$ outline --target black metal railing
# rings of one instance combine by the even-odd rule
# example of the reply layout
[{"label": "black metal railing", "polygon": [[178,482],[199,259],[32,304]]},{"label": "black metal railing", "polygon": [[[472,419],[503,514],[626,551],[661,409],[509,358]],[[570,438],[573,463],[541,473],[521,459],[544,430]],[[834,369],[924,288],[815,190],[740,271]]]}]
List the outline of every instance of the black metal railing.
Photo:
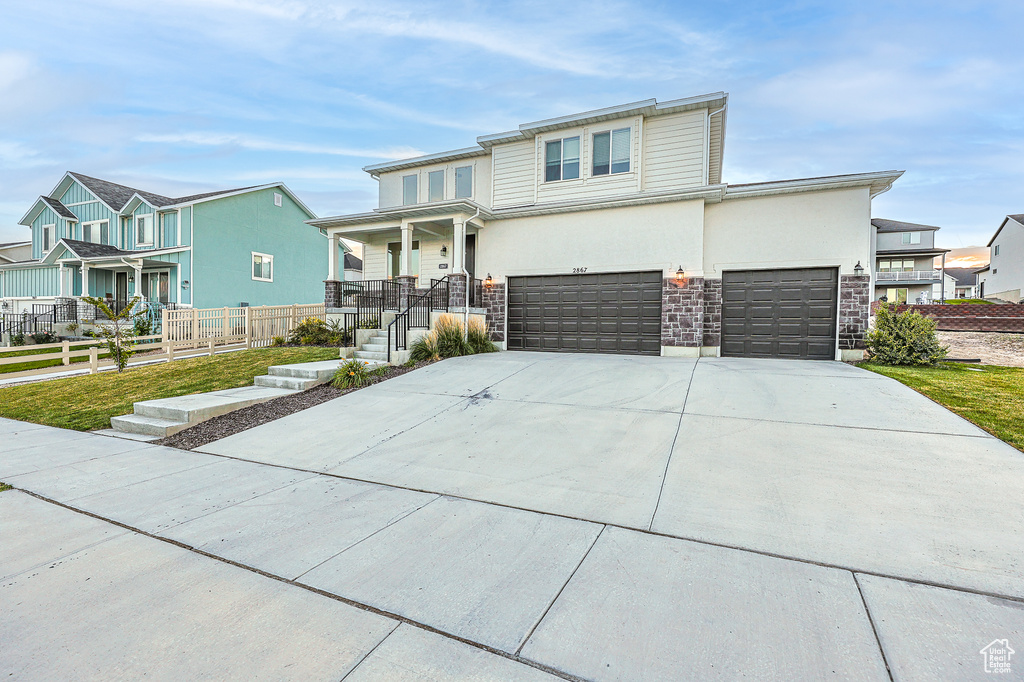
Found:
[{"label": "black metal railing", "polygon": [[435,303],[440,306],[440,290],[447,292],[448,282],[447,277],[439,280],[432,280],[430,289],[411,300],[407,308],[397,314],[395,318],[387,327],[388,346],[387,353],[387,360],[390,364],[392,350],[408,350],[408,330],[413,329],[429,329],[431,312],[435,310],[448,310],[447,303],[442,307],[434,308]]},{"label": "black metal railing", "polygon": [[448,279],[446,277],[439,279],[430,279],[431,286],[428,292],[430,295],[430,305],[432,311],[440,311],[447,312],[449,309],[449,298],[450,292]]},{"label": "black metal railing", "polygon": [[34,312],[25,311],[21,313],[0,313],[0,334],[21,335],[29,335],[39,333],[52,333],[53,327],[52,313],[46,312],[38,314]]},{"label": "black metal railing", "polygon": [[375,328],[380,328],[384,310],[400,310],[400,289],[397,281],[391,280],[363,280],[350,282],[341,282],[338,296],[334,306],[341,308],[355,308],[360,324],[373,324]]},{"label": "black metal railing", "polygon": [[483,301],[483,282],[479,279],[472,279],[468,281],[467,293],[468,307],[482,307]]}]

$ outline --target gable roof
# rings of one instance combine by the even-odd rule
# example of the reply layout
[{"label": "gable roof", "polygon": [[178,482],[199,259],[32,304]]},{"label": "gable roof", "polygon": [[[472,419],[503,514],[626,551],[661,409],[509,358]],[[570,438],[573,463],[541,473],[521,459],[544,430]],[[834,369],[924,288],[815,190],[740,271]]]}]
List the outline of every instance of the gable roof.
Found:
[{"label": "gable roof", "polygon": [[978,267],[973,268],[946,268],[943,272],[947,275],[953,277],[956,281],[957,286],[972,286],[977,284],[977,277]]},{"label": "gable roof", "polygon": [[69,171],[69,175],[78,181],[102,201],[112,208],[119,211],[130,201],[134,194],[138,194],[152,205],[158,207],[174,203],[173,199],[142,190],[137,189],[78,173]]},{"label": "gable roof", "polygon": [[100,244],[84,241],[62,238],[58,243],[62,243],[73,253],[80,258],[111,257],[126,256],[137,256],[138,254],[132,251],[125,251],[113,246],[104,244]]},{"label": "gable roof", "polygon": [[893,232],[916,231],[935,231],[941,229],[940,227],[926,225],[907,222],[876,218],[871,220],[871,224],[877,228],[879,232]]},{"label": "gable roof", "polygon": [[344,270],[355,270],[362,271],[363,267],[362,260],[350,253],[344,253]]},{"label": "gable roof", "polygon": [[1004,219],[995,233],[986,246],[991,247],[1001,231],[1008,221],[1012,219],[1021,226],[1024,227],[1024,214],[1009,214]]},{"label": "gable roof", "polygon": [[66,207],[63,203],[56,199],[45,196],[41,196],[42,201],[44,202],[59,215],[64,218],[76,221],[78,220],[77,216]]},{"label": "gable roof", "polygon": [[24,241],[7,243],[0,243],[0,249],[4,249],[16,247],[27,246],[31,245],[33,243],[29,240]]}]

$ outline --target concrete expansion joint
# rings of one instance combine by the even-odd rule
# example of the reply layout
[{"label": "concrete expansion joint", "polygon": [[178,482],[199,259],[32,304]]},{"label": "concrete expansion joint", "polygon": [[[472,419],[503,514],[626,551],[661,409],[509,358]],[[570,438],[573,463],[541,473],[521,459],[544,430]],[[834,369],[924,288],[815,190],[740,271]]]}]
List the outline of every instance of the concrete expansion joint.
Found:
[{"label": "concrete expansion joint", "polygon": [[[398,614],[366,604],[290,579],[285,578],[239,562],[219,556],[176,540],[152,533],[35,493],[12,486],[12,488],[43,501],[82,515],[99,520],[149,538],[172,545],[207,558],[295,587],[367,612],[397,621],[395,629],[403,623],[447,638],[551,674],[562,679],[578,682],[583,679],[528,659],[439,629]],[[89,548],[82,548],[66,556],[73,556],[79,554]]]},{"label": "concrete expansion joint", "polygon": [[[601,524],[608,528],[614,528],[649,535],[738,551],[815,566],[867,575],[970,594],[1000,599],[1024,604],[1024,595],[1010,595],[868,570],[781,554],[758,549],[658,531],[553,512],[544,511],[508,504],[409,486],[382,483],[378,481],[278,464],[271,464],[218,453],[201,453],[211,456],[257,464],[265,466],[320,475],[342,480],[358,482],[382,487],[441,496],[447,498],[477,503],[593,524]],[[30,495],[102,520],[110,520],[75,508],[25,490]],[[128,527],[115,521],[110,521],[116,525]]]},{"label": "concrete expansion joint", "polygon": [[859,580],[856,572],[851,572],[855,584],[865,613],[868,619],[876,644],[890,680],[894,682],[892,671],[884,650],[878,631]]}]

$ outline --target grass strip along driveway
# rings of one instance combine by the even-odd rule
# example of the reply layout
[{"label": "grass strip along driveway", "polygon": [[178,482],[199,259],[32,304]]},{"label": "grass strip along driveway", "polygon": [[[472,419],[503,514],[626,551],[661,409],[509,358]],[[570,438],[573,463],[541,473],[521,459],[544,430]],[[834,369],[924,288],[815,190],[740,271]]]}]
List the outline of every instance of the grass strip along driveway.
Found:
[{"label": "grass strip along driveway", "polygon": [[252,385],[255,376],[266,374],[271,365],[330,360],[340,357],[338,348],[266,348],[220,354],[128,369],[122,373],[110,372],[52,380],[0,389],[0,416],[62,428],[81,430],[108,428],[110,417],[132,412],[134,402]]},{"label": "grass strip along driveway", "polygon": [[1024,368],[991,366],[970,366],[955,364],[945,364],[934,368],[900,367],[885,366],[872,363],[862,363],[861,367],[895,379],[939,403],[1004,441],[1023,451],[1024,449]]}]

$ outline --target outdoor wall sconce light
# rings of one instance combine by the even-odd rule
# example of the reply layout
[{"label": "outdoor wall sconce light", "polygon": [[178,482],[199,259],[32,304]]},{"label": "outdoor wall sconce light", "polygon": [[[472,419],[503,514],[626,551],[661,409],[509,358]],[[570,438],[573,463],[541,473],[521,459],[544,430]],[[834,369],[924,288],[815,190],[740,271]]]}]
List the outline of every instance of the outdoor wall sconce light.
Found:
[{"label": "outdoor wall sconce light", "polygon": [[686,279],[685,272],[680,264],[675,274],[675,278],[678,284],[686,284]]},{"label": "outdoor wall sconce light", "polygon": [[443,258],[447,257],[448,250],[446,245],[442,245],[441,249],[440,250],[440,256]]},{"label": "outdoor wall sconce light", "polygon": [[189,289],[190,284],[189,280],[183,280],[181,284],[182,285],[182,289],[187,290]]},{"label": "outdoor wall sconce light", "polygon": [[858,260],[857,264],[855,265],[854,270],[855,275],[860,275],[863,273],[864,269],[862,266],[860,261]]},{"label": "outdoor wall sconce light", "polygon": [[134,275],[129,275],[128,280],[128,282],[134,282],[135,280],[135,279]]},{"label": "outdoor wall sconce light", "polygon": [[484,286],[488,289],[492,288],[493,286],[493,281],[492,277],[490,273],[489,272],[484,282]]}]

